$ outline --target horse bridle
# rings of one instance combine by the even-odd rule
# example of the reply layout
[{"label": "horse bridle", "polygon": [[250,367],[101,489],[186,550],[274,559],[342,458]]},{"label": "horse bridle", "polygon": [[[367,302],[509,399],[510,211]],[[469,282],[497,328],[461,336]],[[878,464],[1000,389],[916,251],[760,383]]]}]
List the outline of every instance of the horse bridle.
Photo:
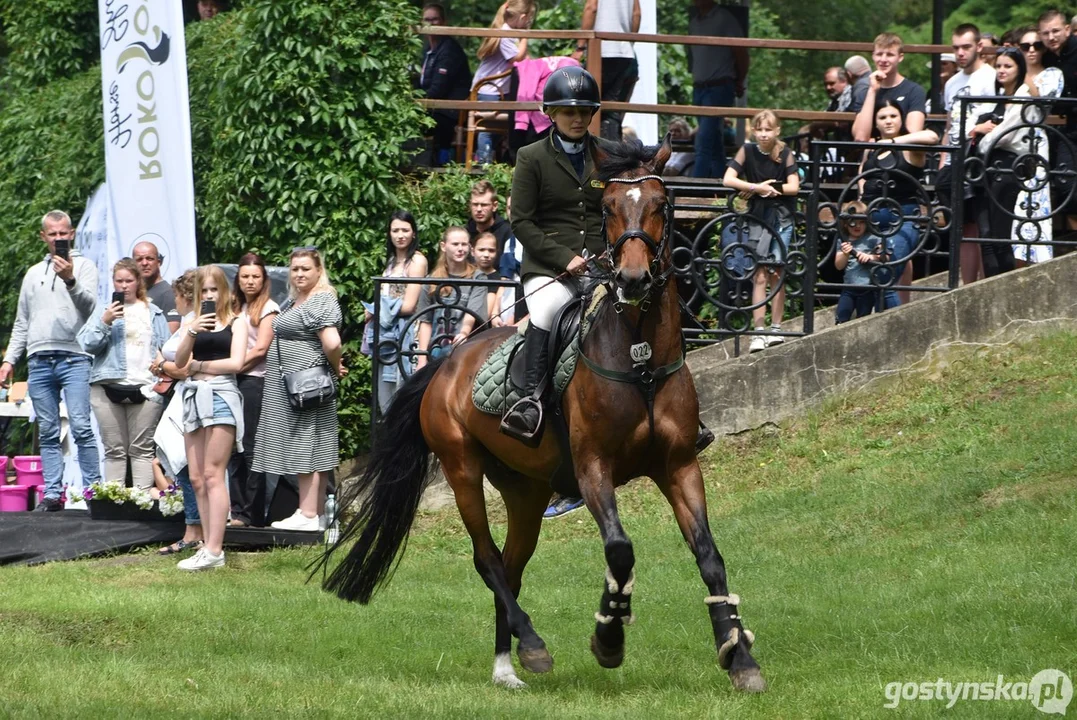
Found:
[{"label": "horse bridle", "polygon": [[[660,288],[672,272],[673,268],[672,262],[664,273],[660,272],[662,256],[671,240],[674,221],[674,207],[667,200],[663,213],[664,226],[661,241],[656,243],[653,237],[642,228],[627,230],[611,245],[608,238],[607,227],[608,212],[603,206],[601,231],[606,244],[606,255],[611,265],[615,262],[616,254],[627,241],[633,239],[640,239],[653,254],[650,270],[653,278],[655,288]],[[650,174],[634,178],[612,178],[606,182],[624,184],[637,184],[651,180],[659,182],[665,192],[666,186],[664,180],[661,176]]]},{"label": "horse bridle", "polygon": [[[667,270],[661,272],[661,259],[671,241],[674,222],[674,209],[668,198],[663,213],[664,228],[661,241],[657,243],[651,235],[641,228],[625,231],[611,246],[607,232],[607,210],[603,206],[602,233],[606,243],[605,255],[612,268],[618,250],[630,239],[638,239],[644,242],[653,254],[650,270],[653,279],[651,291],[639,306],[640,311],[634,328],[622,313],[622,306],[619,301],[613,300],[614,311],[621,317],[632,337],[633,367],[631,371],[618,371],[605,368],[589,358],[580,344],[579,356],[590,370],[601,377],[617,382],[636,385],[643,395],[647,409],[650,437],[653,441],[655,429],[654,402],[659,382],[679,371],[685,364],[684,348],[674,362],[653,370],[648,367],[651,350],[649,344],[643,341],[641,335],[643,323],[650,306],[651,296],[663,287],[675,268],[671,261]],[[665,181],[661,176],[651,174],[633,178],[612,178],[606,182],[628,184],[636,184],[651,180],[659,181],[665,192]],[[637,360],[634,351],[644,346],[647,352]]]}]

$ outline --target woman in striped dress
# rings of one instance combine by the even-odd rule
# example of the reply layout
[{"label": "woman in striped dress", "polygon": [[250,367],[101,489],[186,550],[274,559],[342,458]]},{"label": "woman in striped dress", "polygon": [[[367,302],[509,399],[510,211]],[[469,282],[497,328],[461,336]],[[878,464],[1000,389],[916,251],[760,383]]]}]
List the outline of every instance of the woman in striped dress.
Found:
[{"label": "woman in striped dress", "polygon": [[343,317],[334,289],[331,285],[320,255],[315,248],[298,248],[291,254],[289,282],[290,298],[273,322],[274,338],[266,357],[266,370],[262,409],[256,437],[252,471],[275,474],[297,474],[299,484],[299,508],[290,518],[272,523],[272,527],[285,530],[318,531],[324,528],[324,509],[327,473],[338,465],[339,440],[336,399],[317,408],[294,410],[289,403],[282,374],[304,370],[320,365],[329,365],[340,378],[346,373],[342,360],[342,345],[338,329]]}]

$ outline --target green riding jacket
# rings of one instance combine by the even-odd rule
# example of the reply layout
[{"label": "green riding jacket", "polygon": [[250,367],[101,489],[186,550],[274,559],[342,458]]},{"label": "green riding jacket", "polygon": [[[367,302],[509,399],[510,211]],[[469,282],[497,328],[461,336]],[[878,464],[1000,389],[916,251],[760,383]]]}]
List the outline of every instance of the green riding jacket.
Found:
[{"label": "green riding jacket", "polygon": [[595,176],[595,138],[588,133],[585,154],[584,180],[580,180],[567,155],[555,148],[552,131],[548,137],[523,148],[518,152],[512,187],[512,230],[525,249],[520,276],[537,275],[553,277],[562,273],[574,256],[581,255],[585,247],[594,255],[602,254],[606,246],[601,230],[602,222],[601,205],[604,186]]}]

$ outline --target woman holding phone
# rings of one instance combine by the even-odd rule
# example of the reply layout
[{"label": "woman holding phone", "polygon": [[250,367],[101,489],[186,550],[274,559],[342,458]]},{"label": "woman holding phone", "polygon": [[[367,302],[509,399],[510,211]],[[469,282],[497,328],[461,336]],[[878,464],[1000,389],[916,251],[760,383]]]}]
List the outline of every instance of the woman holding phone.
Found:
[{"label": "woman holding phone", "polygon": [[150,368],[159,350],[170,335],[163,311],[148,301],[136,264],[129,257],[116,262],[113,268],[114,291],[111,302],[94,315],[79,331],[77,340],[84,351],[93,356],[90,394],[91,406],[98,423],[104,451],[105,480],[125,482],[129,460],[134,487],[149,489],[154,483],[152,462],[155,456],[154,432],[164,408],[163,399],[152,389],[157,381]]},{"label": "woman holding phone", "polygon": [[247,324],[234,312],[227,277],[218,266],[208,265],[200,268],[196,275],[194,298],[201,303],[198,317],[188,326],[176,351],[175,365],[186,369],[188,378],[183,390],[183,416],[189,475],[195,493],[204,536],[204,545],[194,556],[178,563],[180,569],[191,571],[224,567],[223,539],[229,508],[229,496],[225,481],[226,471],[233,449],[242,452],[243,423],[243,406],[235,375],[243,368],[247,350]]}]

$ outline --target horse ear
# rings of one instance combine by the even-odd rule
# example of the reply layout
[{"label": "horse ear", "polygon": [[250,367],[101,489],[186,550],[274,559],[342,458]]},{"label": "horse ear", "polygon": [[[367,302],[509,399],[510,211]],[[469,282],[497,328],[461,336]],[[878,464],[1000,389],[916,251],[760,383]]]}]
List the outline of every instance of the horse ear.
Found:
[{"label": "horse ear", "polygon": [[667,132],[656,154],[652,163],[652,171],[654,174],[661,175],[665,165],[668,161],[672,154],[671,133]]}]

